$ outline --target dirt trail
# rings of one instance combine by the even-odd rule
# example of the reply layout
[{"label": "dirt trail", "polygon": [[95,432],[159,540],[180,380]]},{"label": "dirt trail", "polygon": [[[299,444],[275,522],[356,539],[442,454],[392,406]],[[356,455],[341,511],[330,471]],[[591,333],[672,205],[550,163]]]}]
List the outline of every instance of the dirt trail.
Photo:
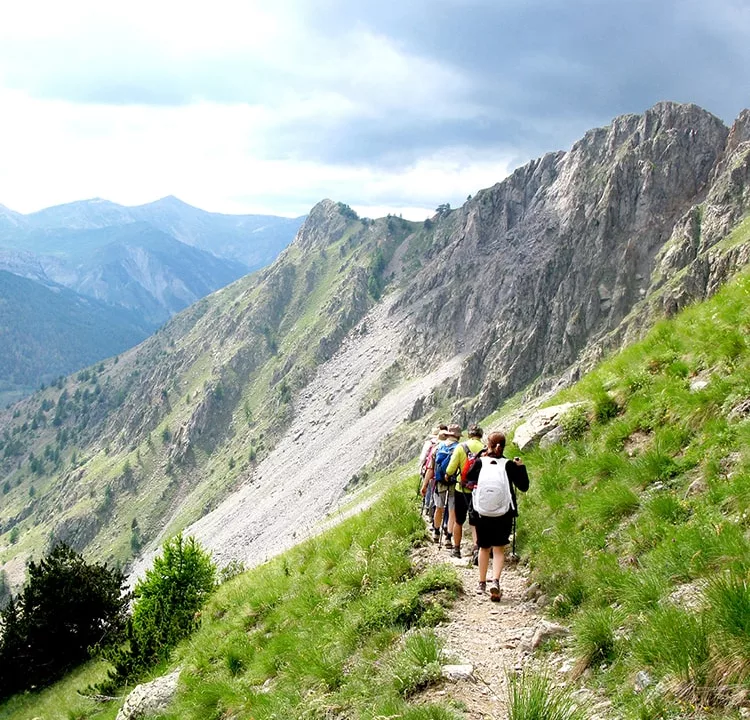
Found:
[{"label": "dirt trail", "polygon": [[[611,702],[585,687],[572,687],[570,677],[573,661],[570,650],[566,650],[566,631],[561,636],[561,649],[540,654],[533,649],[536,632],[564,627],[546,620],[534,599],[525,599],[529,593],[528,569],[522,564],[506,564],[499,582],[504,593],[500,602],[492,602],[487,594],[477,595],[478,569],[470,564],[470,540],[463,538],[461,559],[451,557],[449,551],[430,542],[414,551],[414,563],[418,567],[434,563],[448,563],[455,567],[462,581],[463,591],[448,610],[449,620],[436,627],[436,633],[444,642],[445,663],[473,666],[471,676],[444,680],[421,693],[418,699],[424,702],[449,700],[458,703],[468,720],[503,720],[507,718],[507,676],[524,672],[545,672],[556,687],[569,689],[577,705],[585,707],[589,720],[613,720]],[[492,576],[491,562],[488,577]]]},{"label": "dirt trail", "polygon": [[436,627],[436,633],[445,641],[444,652],[451,663],[473,665],[473,679],[447,680],[421,694],[424,700],[444,701],[448,698],[463,704],[467,718],[506,718],[506,672],[520,670],[532,661],[531,642],[542,617],[536,605],[523,599],[527,588],[527,573],[525,567],[507,564],[501,577],[502,599],[496,603],[490,602],[489,593],[480,596],[474,592],[478,582],[478,569],[470,565],[468,545],[464,541],[463,548],[465,557],[461,559],[452,558],[449,552],[431,543],[415,551],[415,562],[419,564],[445,562],[454,566],[462,579],[464,591],[448,612],[451,620]]}]

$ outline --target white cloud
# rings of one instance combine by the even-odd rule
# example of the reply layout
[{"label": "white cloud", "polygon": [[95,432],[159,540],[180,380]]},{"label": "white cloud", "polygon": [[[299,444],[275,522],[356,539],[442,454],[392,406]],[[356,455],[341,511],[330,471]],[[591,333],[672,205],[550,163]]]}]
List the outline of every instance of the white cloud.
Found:
[{"label": "white cloud", "polygon": [[289,159],[258,159],[256,150],[266,133],[272,132],[275,115],[267,110],[242,104],[224,105],[205,103],[177,107],[78,105],[58,100],[39,100],[17,91],[0,91],[0,105],[8,110],[0,118],[0,201],[9,207],[26,213],[56,203],[97,196],[125,204],[140,204],[171,193],[205,209],[227,212],[264,212],[289,215],[302,215],[325,196],[374,212],[403,212],[405,217],[423,219],[422,209],[432,209],[442,201],[458,202],[477,189],[497,181],[507,173],[507,163],[502,158],[492,161],[464,148],[437,154],[404,169],[385,170],[372,167],[335,165]]},{"label": "white cloud", "polygon": [[[680,22],[693,32],[675,35],[670,0],[657,0],[649,23],[612,0],[592,14],[590,0],[525,1],[449,0],[374,3],[369,0],[182,0],[131,0],[127,3],[96,0],[26,0],[4,6],[0,26],[0,203],[22,210],[97,195],[125,203],[141,203],[169,193],[208,209],[302,214],[322,196],[344,201],[366,214],[387,211],[419,214],[443,202],[458,204],[468,195],[506,176],[514,143],[516,165],[536,153],[565,147],[592,126],[625,111],[639,111],[675,92],[678,99],[698,101],[719,94],[730,107],[748,84],[725,71],[728,63],[700,50],[704,36],[735,48],[731,57],[744,58],[745,44],[718,41],[740,38],[750,16],[739,0],[717,0],[716,17],[733,18],[734,28],[724,29],[720,22],[705,23],[695,0]],[[611,41],[604,41],[601,31],[617,19],[624,27]],[[682,50],[695,60],[688,75],[674,72],[685,62]],[[591,43],[576,40],[586,30]]]}]

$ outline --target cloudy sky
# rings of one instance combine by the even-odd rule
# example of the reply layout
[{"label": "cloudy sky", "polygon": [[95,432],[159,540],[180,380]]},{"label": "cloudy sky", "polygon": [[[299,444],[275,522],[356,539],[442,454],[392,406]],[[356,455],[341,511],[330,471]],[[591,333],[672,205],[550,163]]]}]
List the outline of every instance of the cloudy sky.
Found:
[{"label": "cloudy sky", "polygon": [[4,3],[0,19],[0,204],[22,212],[83,198],[102,197],[131,206],[171,194],[210,211],[301,215],[324,196],[343,201],[371,217],[391,212],[421,220],[443,201],[459,206],[467,196],[504,178],[512,169],[547,151],[566,149],[589,128],[604,125],[620,113],[640,113],[661,99],[697,103],[729,123],[750,101],[750,4],[743,0],[471,0],[180,0],[28,0]]}]

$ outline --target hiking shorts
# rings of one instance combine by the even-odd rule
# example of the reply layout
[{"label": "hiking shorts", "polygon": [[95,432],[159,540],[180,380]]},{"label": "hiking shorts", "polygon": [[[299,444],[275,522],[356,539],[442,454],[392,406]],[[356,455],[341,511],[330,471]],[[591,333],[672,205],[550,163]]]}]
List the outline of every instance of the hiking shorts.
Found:
[{"label": "hiking shorts", "polygon": [[[446,505],[446,488],[438,486],[435,490],[433,495],[435,507],[438,508],[444,508]],[[454,488],[448,488],[448,511],[455,509],[455,492]]]},{"label": "hiking shorts", "polygon": [[459,491],[455,491],[455,522],[460,525],[464,524],[468,516],[470,526],[476,525],[476,515],[473,511],[472,500],[472,494]]},{"label": "hiking shorts", "polygon": [[508,513],[499,517],[489,517],[477,516],[476,531],[477,529],[477,543],[480,548],[503,547],[509,544],[510,536],[512,532],[513,520],[513,513]]}]

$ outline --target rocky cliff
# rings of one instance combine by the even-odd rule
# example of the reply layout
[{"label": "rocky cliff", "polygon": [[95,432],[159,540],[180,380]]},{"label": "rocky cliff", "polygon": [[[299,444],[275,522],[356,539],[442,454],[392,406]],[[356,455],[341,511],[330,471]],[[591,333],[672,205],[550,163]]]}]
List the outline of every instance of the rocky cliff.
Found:
[{"label": "rocky cliff", "polygon": [[705,296],[748,258],[741,242],[734,259],[712,259],[707,252],[737,224],[747,209],[748,118],[745,112],[729,131],[720,120],[697,106],[660,103],[642,115],[616,118],[610,126],[590,131],[569,150],[547,155],[517,170],[507,180],[479,193],[459,210],[435,219],[434,256],[407,285],[398,306],[412,308],[401,349],[427,366],[437,357],[461,351],[468,355],[454,389],[457,398],[467,398],[464,415],[481,416],[530,382],[555,375],[597,355],[583,352],[594,345],[601,351],[644,326],[644,318],[655,317],[649,301],[677,272],[688,271],[661,299],[657,312],[672,312],[692,299]]}]

